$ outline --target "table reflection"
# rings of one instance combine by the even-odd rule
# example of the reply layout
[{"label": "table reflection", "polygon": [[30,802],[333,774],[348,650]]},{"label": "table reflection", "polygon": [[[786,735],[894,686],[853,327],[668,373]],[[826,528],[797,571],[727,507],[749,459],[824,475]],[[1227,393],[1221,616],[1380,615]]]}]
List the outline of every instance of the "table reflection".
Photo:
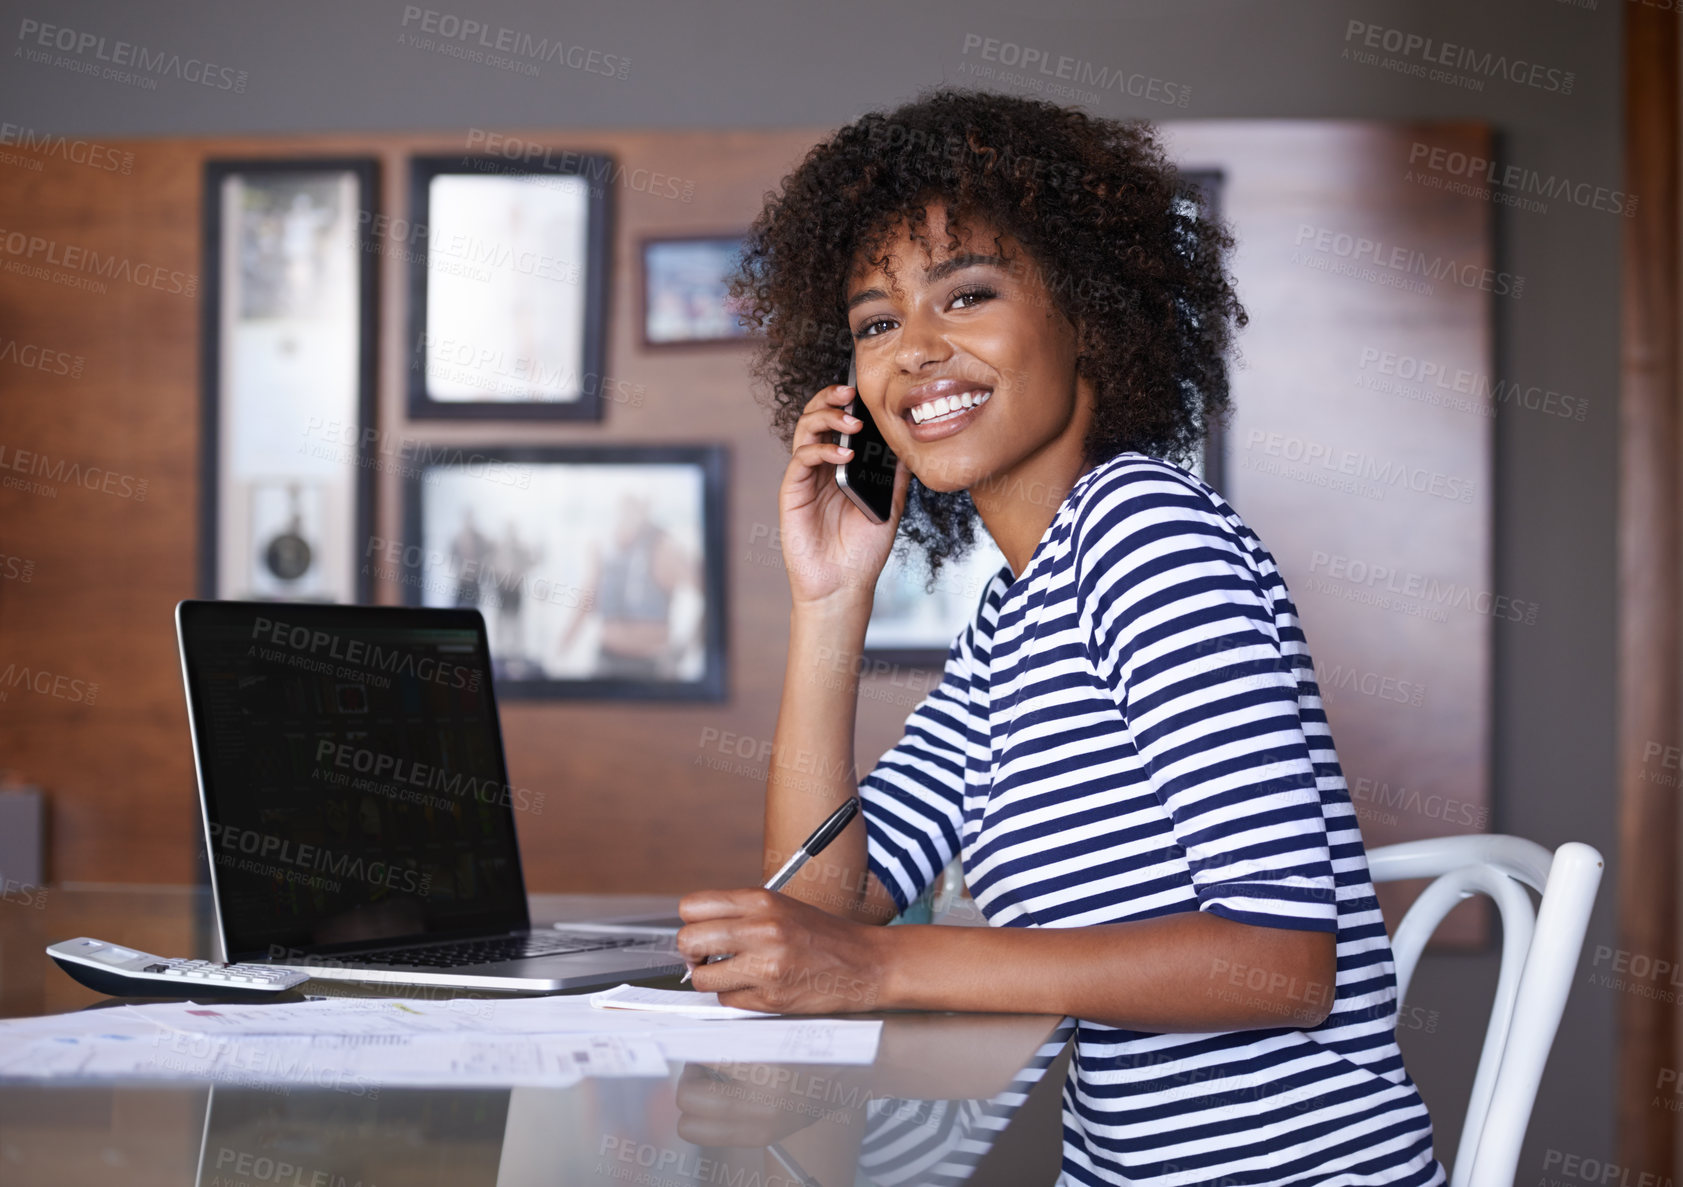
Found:
[{"label": "table reflection", "polygon": [[[878,1060],[870,1066],[674,1062],[667,1077],[593,1078],[567,1088],[421,1089],[350,1083],[330,1089],[293,1082],[187,1085],[0,1084],[0,1179],[10,1184],[190,1182],[203,1187],[370,1187],[387,1184],[533,1187],[560,1184],[726,1184],[743,1187],[971,1182],[1001,1133],[1062,1052],[1069,1030],[1040,1017],[886,1014]],[[1019,1068],[1001,1084],[1002,1053]]]},{"label": "table reflection", "polygon": [[[876,1059],[868,1066],[669,1061],[666,1076],[586,1079],[567,1088],[424,1089],[342,1080],[0,1080],[0,1183],[5,1187],[180,1187],[181,1183],[229,1187],[449,1187],[608,1184],[854,1187],[858,1184],[1044,1184],[1055,1179],[1060,1158],[1059,1105],[1068,1030],[1048,1016],[904,1012],[854,1015],[883,1021]],[[118,1004],[76,985],[43,956],[46,942],[80,934],[125,940],[152,951],[202,953],[207,896],[197,889],[124,887],[55,889],[45,909],[0,914],[0,1015],[23,1016]],[[603,917],[667,909],[671,900],[653,896],[539,896],[532,905],[539,921]],[[475,996],[437,988],[310,982],[309,994],[417,998]]]}]

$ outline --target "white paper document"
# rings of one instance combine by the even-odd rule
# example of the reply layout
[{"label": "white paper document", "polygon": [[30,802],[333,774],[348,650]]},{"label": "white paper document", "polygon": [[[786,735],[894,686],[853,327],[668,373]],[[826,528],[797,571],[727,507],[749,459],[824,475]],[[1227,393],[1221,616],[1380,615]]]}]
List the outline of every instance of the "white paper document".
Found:
[{"label": "white paper document", "polygon": [[[593,1075],[667,1075],[667,1061],[815,1063],[865,1065],[875,1061],[881,1021],[760,1017],[748,1010],[713,1018],[669,1009],[599,1008],[586,995],[511,999],[336,999],[270,1004],[161,1003],[0,1022],[0,1078],[104,1077],[298,1083],[327,1086],[464,1084],[563,1087]],[[685,999],[714,997],[685,991]]]},{"label": "white paper document", "polygon": [[671,1061],[735,1063],[803,1063],[841,1065],[868,1065],[874,1062],[882,1024],[880,1020],[798,1021],[782,1018],[756,1021],[716,1022],[658,1031],[655,1036],[664,1055]]},{"label": "white paper document", "polygon": [[435,1000],[333,998],[301,1002],[264,1004],[162,1003],[144,1007],[145,1017],[158,1026],[184,1033],[266,1035],[302,1034],[377,1035],[436,1033],[496,1032],[504,1029],[488,1023],[498,1002],[468,998]]},{"label": "white paper document", "polygon": [[594,1010],[585,996],[557,996],[540,998],[419,1000],[413,999],[334,999],[272,1004],[158,1004],[145,1007],[141,1018],[161,1027],[185,1033],[263,1035],[301,1034],[367,1035],[433,1033],[479,1033],[513,1035],[591,1033],[644,1034],[667,1026],[697,1026],[696,1019],[667,1015],[631,1014]]},{"label": "white paper document", "polygon": [[155,1029],[151,1036],[86,1036],[74,1038],[33,1038],[0,1048],[0,1077],[207,1080],[227,1084],[283,1084],[351,1091],[378,1086],[506,1086],[567,1087],[589,1076],[666,1076],[669,1068],[658,1046],[650,1039],[612,1035],[490,1036],[480,1034],[259,1036],[197,1035]]},{"label": "white paper document", "polygon": [[589,995],[591,1006],[601,1009],[621,1009],[685,1015],[689,1017],[715,1019],[777,1017],[774,1013],[721,1005],[718,994],[695,991],[657,989],[622,984],[614,988]]}]

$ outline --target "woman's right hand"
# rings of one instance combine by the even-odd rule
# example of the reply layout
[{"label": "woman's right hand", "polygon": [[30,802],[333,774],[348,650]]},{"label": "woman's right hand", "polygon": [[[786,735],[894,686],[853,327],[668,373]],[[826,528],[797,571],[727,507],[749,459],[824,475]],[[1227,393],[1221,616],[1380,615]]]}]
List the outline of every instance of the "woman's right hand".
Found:
[{"label": "woman's right hand", "polygon": [[780,541],[793,597],[797,605],[856,599],[869,606],[877,580],[891,550],[911,477],[903,459],[897,459],[891,515],[886,523],[874,524],[858,509],[836,483],[834,467],[850,456],[832,441],[834,432],[856,432],[861,425],[842,410],[858,393],[845,385],[832,385],[819,391],[807,404],[795,426],[791,459],[779,492]]}]

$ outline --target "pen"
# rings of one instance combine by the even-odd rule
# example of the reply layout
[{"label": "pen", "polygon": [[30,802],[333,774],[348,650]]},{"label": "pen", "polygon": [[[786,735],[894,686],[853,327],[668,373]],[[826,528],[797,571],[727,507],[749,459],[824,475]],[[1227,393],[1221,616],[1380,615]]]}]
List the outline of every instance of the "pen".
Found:
[{"label": "pen", "polygon": [[[764,885],[765,890],[780,891],[809,860],[823,850],[848,825],[860,808],[860,800],[856,796],[850,798],[830,816],[804,841],[778,871]],[[725,955],[708,956],[702,963],[711,963],[725,958]],[[688,982],[693,972],[693,966],[681,977],[681,983]]]},{"label": "pen", "polygon": [[785,1170],[799,1187],[822,1187],[818,1180],[809,1175],[805,1171],[780,1144],[773,1142],[766,1148],[780,1162]]}]

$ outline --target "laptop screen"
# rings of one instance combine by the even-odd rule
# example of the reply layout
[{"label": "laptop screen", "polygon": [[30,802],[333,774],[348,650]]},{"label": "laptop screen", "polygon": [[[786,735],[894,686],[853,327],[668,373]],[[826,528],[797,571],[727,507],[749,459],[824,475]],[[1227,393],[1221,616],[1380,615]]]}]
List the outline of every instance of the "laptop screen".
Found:
[{"label": "laptop screen", "polygon": [[177,607],[183,664],[198,760],[214,886],[228,959],[287,958],[394,942],[496,933],[529,924],[513,815],[531,793],[508,785],[482,618],[474,610],[187,601]]}]

